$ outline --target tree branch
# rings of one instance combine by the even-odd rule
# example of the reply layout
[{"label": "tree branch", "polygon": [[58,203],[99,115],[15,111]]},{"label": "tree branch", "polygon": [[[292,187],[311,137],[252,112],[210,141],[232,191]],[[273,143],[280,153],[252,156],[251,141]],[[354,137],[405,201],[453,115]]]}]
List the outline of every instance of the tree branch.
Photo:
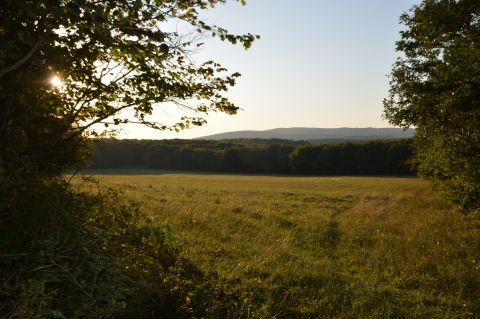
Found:
[{"label": "tree branch", "polygon": [[133,106],[136,103],[129,103],[131,104],[126,104],[122,106],[115,108],[112,109],[108,114],[100,116],[96,119],[89,123],[83,126],[79,126],[78,128],[78,132],[82,133],[90,127],[96,124],[100,123],[104,120],[120,112],[120,111]]},{"label": "tree branch", "polygon": [[4,75],[5,75],[13,71],[27,62],[28,62],[38,49],[44,41],[47,36],[47,33],[43,33],[43,34],[39,36],[37,40],[30,50],[28,51],[26,55],[15,63],[5,68],[0,71],[0,79],[2,79]]}]

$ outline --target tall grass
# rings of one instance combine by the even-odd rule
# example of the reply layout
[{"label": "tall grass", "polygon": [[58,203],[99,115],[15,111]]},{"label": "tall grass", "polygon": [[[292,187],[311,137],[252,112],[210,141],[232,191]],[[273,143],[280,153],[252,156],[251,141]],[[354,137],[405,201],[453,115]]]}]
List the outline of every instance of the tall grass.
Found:
[{"label": "tall grass", "polygon": [[99,188],[89,182],[85,190],[89,192],[74,191],[61,181],[35,181],[20,188],[6,187],[0,191],[0,318],[209,318],[239,317],[246,312],[244,304],[248,303],[242,292],[225,285],[215,276],[207,276],[197,267],[181,256],[168,231],[152,222],[141,210],[137,203],[108,188]]},{"label": "tall grass", "polygon": [[245,304],[244,311],[237,317],[269,318],[478,318],[480,314],[480,223],[478,217],[460,214],[436,193],[432,192],[427,182],[412,178],[319,178],[200,175],[180,175],[168,174],[153,176],[97,176],[102,184],[122,188],[128,197],[140,201],[154,223],[171,229],[176,242],[181,245],[182,257],[190,261],[203,272],[211,274],[227,282]]}]

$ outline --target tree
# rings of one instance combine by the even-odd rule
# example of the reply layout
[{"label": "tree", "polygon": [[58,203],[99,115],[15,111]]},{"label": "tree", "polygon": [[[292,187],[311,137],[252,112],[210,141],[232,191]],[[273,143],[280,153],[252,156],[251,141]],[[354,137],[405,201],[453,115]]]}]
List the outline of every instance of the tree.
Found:
[{"label": "tree", "polygon": [[[1,0],[0,5],[0,250],[0,312],[3,317],[35,318],[54,317],[71,318],[150,317],[173,318],[196,317],[222,317],[222,313],[238,308],[236,298],[219,286],[207,288],[206,279],[198,276],[202,273],[181,259],[176,248],[170,245],[165,234],[141,212],[137,203],[128,204],[117,192],[102,191],[94,195],[75,191],[58,176],[67,168],[82,164],[85,144],[90,137],[108,133],[112,125],[138,123],[162,130],[167,129],[177,130],[206,123],[199,115],[213,110],[233,114],[239,109],[222,95],[235,83],[238,73],[228,74],[226,69],[212,61],[195,65],[189,58],[204,37],[212,36],[249,47],[254,39],[253,35],[233,35],[223,28],[206,24],[200,17],[201,11],[227,1],[219,0]],[[176,123],[165,123],[154,118],[154,110],[167,102],[198,114],[194,117],[183,117]],[[172,20],[187,25],[191,31],[181,34],[170,30]],[[218,301],[215,294],[229,297]]]},{"label": "tree", "polygon": [[[199,114],[215,111],[235,114],[238,108],[223,95],[234,84],[239,73],[230,74],[219,64],[213,61],[196,64],[189,58],[193,50],[202,45],[201,40],[206,37],[216,37],[249,48],[256,36],[231,34],[224,28],[208,24],[201,19],[202,11],[227,1],[221,0],[3,0],[0,9],[0,166],[0,175],[20,171],[54,175],[75,164],[82,158],[82,145],[86,138],[108,132],[112,125],[135,123],[161,130],[177,130],[206,123]],[[195,116],[184,116],[176,123],[165,123],[155,117],[154,110],[167,103],[193,112]],[[185,25],[189,31],[183,34],[170,30],[172,21]],[[243,0],[233,0],[245,4]]]},{"label": "tree", "polygon": [[388,98],[384,100],[385,116],[391,123],[406,128],[412,126],[416,127],[415,147],[417,152],[414,159],[420,174],[445,186],[454,200],[466,209],[480,209],[480,2],[476,0],[425,0],[408,13],[402,15],[400,20],[406,28],[396,46],[398,51],[402,53],[394,65],[391,74],[391,86]]}]

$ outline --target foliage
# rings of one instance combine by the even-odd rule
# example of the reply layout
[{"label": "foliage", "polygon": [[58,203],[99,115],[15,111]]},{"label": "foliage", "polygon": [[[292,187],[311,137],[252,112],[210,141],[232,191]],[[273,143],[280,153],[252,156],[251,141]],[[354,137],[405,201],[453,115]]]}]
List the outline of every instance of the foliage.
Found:
[{"label": "foliage", "polygon": [[222,141],[182,140],[165,140],[161,141],[149,140],[98,140],[94,143],[94,147],[91,168],[111,168],[189,170],[267,174],[300,174],[323,175],[333,174],[354,175],[395,175],[414,174],[406,162],[413,152],[410,140],[379,141],[317,145],[303,144],[306,142],[297,142],[277,140],[226,140]]},{"label": "foliage", "polygon": [[398,140],[396,141],[373,141],[365,143],[348,143],[332,145],[306,146],[298,147],[290,155],[290,165],[292,173],[324,175],[406,175],[413,173],[407,162],[413,151],[411,144],[411,140]]},{"label": "foliage", "polygon": [[174,245],[169,232],[156,225],[140,211],[137,203],[125,200],[118,192],[106,189],[95,195],[74,192],[63,182],[51,182],[38,185],[31,184],[20,192],[8,192],[9,197],[2,197],[0,203],[3,214],[0,225],[2,240],[0,244],[0,315],[10,318],[94,318],[117,317],[198,318],[203,316],[222,318],[226,313],[236,317],[249,305],[248,291],[233,290],[211,275],[207,276],[181,256],[178,248]]},{"label": "foliage", "polygon": [[[206,23],[201,18],[202,11],[226,2],[226,0],[4,0],[0,7],[0,315],[10,318],[102,318],[116,316],[178,318],[201,317],[223,317],[222,313],[242,312],[240,297],[209,280],[178,256],[178,250],[170,244],[164,232],[141,215],[136,204],[125,204],[112,192],[94,195],[76,193],[57,178],[67,169],[83,167],[88,155],[88,138],[113,132],[109,126],[130,123],[142,124],[160,130],[177,130],[206,123],[199,114],[215,111],[235,114],[238,108],[223,95],[234,84],[240,73],[230,73],[218,63],[211,61],[195,64],[189,57],[199,47],[203,38],[214,37],[248,48],[256,37],[252,35],[235,35],[220,27]],[[185,115],[175,123],[165,123],[155,117],[154,110],[170,105],[180,108]],[[185,34],[171,30],[176,22],[188,29]]]},{"label": "foliage", "polygon": [[[82,160],[81,145],[86,137],[105,132],[98,127],[128,123],[136,123],[162,130],[167,129],[178,130],[194,125],[202,125],[206,121],[199,116],[188,116],[188,109],[197,115],[214,110],[234,115],[239,108],[222,95],[234,84],[239,73],[228,74],[225,68],[213,61],[196,64],[188,57],[200,45],[202,38],[213,37],[250,47],[256,36],[250,35],[233,35],[224,28],[208,24],[201,19],[202,11],[226,2],[226,0],[130,0],[126,1],[108,0],[103,1],[85,0],[40,0],[30,1],[4,0],[0,9],[0,139],[0,164],[4,172],[10,172],[20,167],[54,175]],[[176,123],[164,123],[153,116],[154,110],[169,104],[179,107],[187,113]],[[172,30],[171,23],[179,23],[189,30],[184,34]],[[63,84],[55,86],[49,81],[56,75]]]},{"label": "foliage", "polygon": [[446,186],[455,201],[465,208],[480,209],[480,109],[479,100],[480,74],[480,2],[473,0],[452,1],[448,0],[424,0],[408,14],[404,14],[400,19],[407,29],[401,33],[401,40],[397,42],[397,50],[403,54],[394,65],[391,75],[391,85],[389,98],[384,101],[386,118],[393,124],[405,127],[416,126],[416,160],[419,173]]}]

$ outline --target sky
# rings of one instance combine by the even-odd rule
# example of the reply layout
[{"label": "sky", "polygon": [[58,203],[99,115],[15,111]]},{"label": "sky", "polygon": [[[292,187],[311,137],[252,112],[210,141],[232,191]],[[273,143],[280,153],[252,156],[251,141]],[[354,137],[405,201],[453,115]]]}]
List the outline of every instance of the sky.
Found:
[{"label": "sky", "polygon": [[[231,116],[221,113],[212,113],[206,117],[208,124],[179,132],[157,131],[137,126],[126,126],[118,138],[156,139],[175,138],[192,138],[230,131],[245,130],[263,130],[282,127],[319,127],[324,128],[347,127],[387,127],[391,126],[382,117],[383,108],[382,101],[388,94],[389,82],[388,75],[397,56],[395,45],[402,27],[399,23],[400,15],[411,8],[419,0],[299,0],[295,1],[279,0],[247,0],[247,5],[243,6],[237,2],[231,2],[207,11],[204,16],[206,21],[226,28],[231,32],[241,34],[247,33],[258,34],[262,37],[248,50],[215,39],[207,41],[205,47],[193,56],[194,61],[215,60],[233,72],[238,71],[243,75],[226,95],[231,101],[242,108],[237,115]],[[185,112],[166,109],[157,111],[156,116],[171,122],[176,120]]]}]

